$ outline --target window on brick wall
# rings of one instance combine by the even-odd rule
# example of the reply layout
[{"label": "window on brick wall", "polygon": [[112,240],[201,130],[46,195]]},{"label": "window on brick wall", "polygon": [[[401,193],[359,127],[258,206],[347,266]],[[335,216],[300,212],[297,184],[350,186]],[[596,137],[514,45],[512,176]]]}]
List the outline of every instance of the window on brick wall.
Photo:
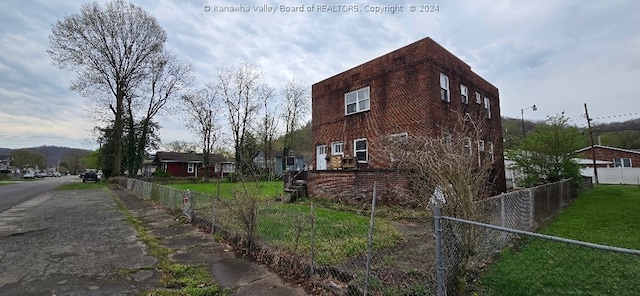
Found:
[{"label": "window on brick wall", "polygon": [[369,86],[353,91],[349,92],[345,94],[345,115],[348,115],[356,113],[370,110],[370,87]]},{"label": "window on brick wall", "polygon": [[491,119],[491,111],[490,102],[489,98],[485,97],[484,100],[484,106],[486,113],[486,118]]},{"label": "window on brick wall", "polygon": [[472,141],[470,137],[466,137],[464,140],[465,150],[465,152],[467,155],[471,155],[472,153]]},{"label": "window on brick wall", "polygon": [[494,146],[492,142],[489,142],[488,145],[488,152],[490,159],[491,162],[493,162],[495,161],[494,154]]},{"label": "window on brick wall", "polygon": [[446,132],[445,131],[442,135],[442,139],[443,143],[444,144],[446,148],[451,148],[452,144],[452,135],[450,133]]},{"label": "window on brick wall", "polygon": [[344,155],[343,152],[343,142],[333,142],[331,146],[332,148],[332,155]]},{"label": "window on brick wall", "polygon": [[368,162],[368,143],[366,138],[362,138],[364,139],[358,139],[354,140],[354,154],[358,162],[360,162],[364,163]]},{"label": "window on brick wall", "polygon": [[462,103],[467,104],[468,104],[469,101],[468,96],[468,88],[464,85],[461,84],[460,87],[461,93],[461,97]]},{"label": "window on brick wall", "polygon": [[482,99],[480,93],[476,92],[475,93],[475,99],[477,104],[482,104]]},{"label": "window on brick wall", "polygon": [[450,102],[449,80],[448,76],[442,73],[440,73],[440,80],[441,96],[441,100],[445,101]]},{"label": "window on brick wall", "polygon": [[478,140],[478,151],[485,151],[485,144],[484,140]]},{"label": "window on brick wall", "polygon": [[195,164],[193,163],[188,163],[187,173],[193,173],[194,171]]},{"label": "window on brick wall", "polygon": [[632,163],[630,158],[615,158],[614,161],[614,167],[632,167]]}]

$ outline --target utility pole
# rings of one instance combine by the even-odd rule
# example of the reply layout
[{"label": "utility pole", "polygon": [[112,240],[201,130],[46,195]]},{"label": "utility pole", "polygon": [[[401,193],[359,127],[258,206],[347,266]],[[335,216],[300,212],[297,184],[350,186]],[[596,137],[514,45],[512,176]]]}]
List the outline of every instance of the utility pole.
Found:
[{"label": "utility pole", "polygon": [[587,120],[590,137],[592,156],[595,184],[597,185],[599,184],[597,170],[596,160],[594,144],[593,133],[591,126],[591,122],[590,124],[591,119],[588,114],[587,104],[585,103],[584,105],[586,118]]}]

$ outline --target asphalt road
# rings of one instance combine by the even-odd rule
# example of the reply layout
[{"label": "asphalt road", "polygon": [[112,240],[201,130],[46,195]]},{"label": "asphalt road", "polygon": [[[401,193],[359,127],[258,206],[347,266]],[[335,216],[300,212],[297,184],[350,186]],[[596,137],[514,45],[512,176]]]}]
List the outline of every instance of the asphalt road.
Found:
[{"label": "asphalt road", "polygon": [[43,194],[69,181],[79,179],[78,176],[72,175],[71,176],[55,177],[48,177],[41,179],[29,180],[16,184],[0,186],[0,213],[1,213],[21,203]]},{"label": "asphalt road", "polygon": [[[46,179],[19,184],[3,189],[1,199],[7,199],[7,193],[14,204],[22,198],[37,196],[0,213],[0,296],[49,295],[135,295],[145,290],[155,288],[161,275],[153,267],[156,259],[148,254],[147,247],[137,239],[135,230],[130,227],[124,218],[124,214],[118,210],[112,194],[109,190],[52,190],[39,194],[44,190],[74,179],[69,177]],[[24,189],[31,193],[19,193]],[[75,182],[81,182],[76,175]]]}]

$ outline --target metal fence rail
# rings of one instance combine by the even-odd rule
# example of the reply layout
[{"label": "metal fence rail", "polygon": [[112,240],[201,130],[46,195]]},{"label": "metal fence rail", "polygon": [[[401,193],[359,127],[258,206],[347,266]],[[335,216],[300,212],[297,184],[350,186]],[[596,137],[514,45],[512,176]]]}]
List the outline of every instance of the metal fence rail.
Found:
[{"label": "metal fence rail", "polygon": [[[326,209],[314,208],[313,204],[309,205],[295,204],[287,205],[271,200],[256,201],[253,197],[259,190],[247,184],[239,185],[231,197],[221,198],[215,195],[183,190],[135,179],[119,178],[118,183],[120,187],[172,210],[181,211],[193,221],[209,225],[212,231],[221,231],[236,239],[238,244],[246,243],[249,236],[246,216],[252,213],[259,217],[255,226],[254,243],[249,249],[254,258],[289,277],[313,283],[314,288],[340,295],[432,295],[438,293],[436,271],[441,270],[445,274],[460,266],[462,256],[453,248],[466,237],[475,237],[474,264],[486,262],[499,251],[511,245],[523,233],[502,231],[454,220],[442,219],[440,254],[446,259],[440,269],[436,268],[435,247],[433,229],[429,223],[413,225],[408,224],[392,225],[398,236],[392,244],[381,247],[383,239],[378,227],[388,226],[390,221],[379,221],[374,204],[361,219],[369,219],[369,229],[365,230],[352,223],[338,223],[332,220],[335,214],[327,214]],[[552,184],[545,186],[497,196],[477,204],[478,211],[486,217],[485,224],[492,224],[508,229],[527,231],[538,227],[575,197],[571,184]],[[343,240],[343,236],[352,239],[338,251],[347,251],[348,257],[337,260],[335,240]],[[361,237],[353,237],[353,233],[363,233]]]},{"label": "metal fence rail", "polygon": [[[496,219],[487,219],[492,223],[485,223],[440,215],[440,204],[436,203],[434,207],[434,219],[436,227],[436,261],[441,270],[436,283],[436,295],[456,295],[460,293],[459,284],[461,273],[465,276],[482,274],[482,278],[475,278],[470,282],[481,283],[473,288],[474,292],[487,295],[636,295],[640,288],[640,250],[615,247],[547,235],[514,228],[508,219],[498,219],[495,226]],[[554,201],[539,193],[544,201],[549,201],[546,205],[560,205],[570,199],[564,198]],[[563,186],[554,186],[542,192],[555,192],[559,194],[569,194]],[[499,196],[498,200],[504,217],[505,199]],[[532,204],[526,197],[522,205]],[[543,213],[551,214],[547,207]]]}]

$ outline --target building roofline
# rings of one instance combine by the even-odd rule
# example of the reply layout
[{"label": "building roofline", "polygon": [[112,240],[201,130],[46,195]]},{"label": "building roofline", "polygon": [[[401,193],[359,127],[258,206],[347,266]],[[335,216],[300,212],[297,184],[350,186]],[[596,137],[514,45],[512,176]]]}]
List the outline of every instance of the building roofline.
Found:
[{"label": "building roofline", "polygon": [[[633,150],[621,148],[614,147],[601,145],[593,145],[594,148],[599,148],[612,150],[631,153],[637,154],[640,154],[640,151]],[[587,146],[587,147],[574,151],[574,153],[578,153],[586,151],[591,149],[591,146]]]},{"label": "building roofline", "polygon": [[[481,76],[474,72],[471,66],[440,44],[428,36],[418,40],[376,57],[354,66],[315,83],[311,84],[313,85],[320,84],[336,77],[342,75],[359,67],[390,55],[396,54],[400,52],[408,49],[415,46],[420,43],[427,42],[433,45],[438,47],[446,52],[458,61],[463,64],[476,76],[489,85],[493,87],[497,90],[499,89],[494,85]],[[426,57],[422,60],[432,60]]]}]

